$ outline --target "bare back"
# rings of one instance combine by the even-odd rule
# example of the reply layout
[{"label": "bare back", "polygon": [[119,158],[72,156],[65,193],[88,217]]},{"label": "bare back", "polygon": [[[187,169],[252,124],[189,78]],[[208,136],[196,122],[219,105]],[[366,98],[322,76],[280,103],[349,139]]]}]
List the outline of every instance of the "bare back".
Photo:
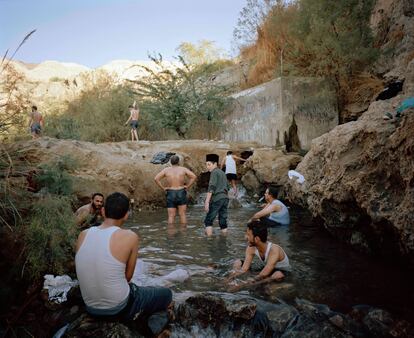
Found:
[{"label": "bare back", "polygon": [[167,182],[167,187],[171,189],[180,189],[184,188],[186,182],[186,178],[188,169],[185,168],[180,166],[175,166],[168,168],[164,169],[165,171],[165,178]]},{"label": "bare back", "polygon": [[131,116],[131,120],[134,121],[138,120],[139,116],[139,110],[137,109],[132,109],[130,110]]},{"label": "bare back", "polygon": [[35,123],[40,123],[42,120],[42,114],[40,112],[36,111],[35,111],[31,113],[31,118],[34,124]]}]

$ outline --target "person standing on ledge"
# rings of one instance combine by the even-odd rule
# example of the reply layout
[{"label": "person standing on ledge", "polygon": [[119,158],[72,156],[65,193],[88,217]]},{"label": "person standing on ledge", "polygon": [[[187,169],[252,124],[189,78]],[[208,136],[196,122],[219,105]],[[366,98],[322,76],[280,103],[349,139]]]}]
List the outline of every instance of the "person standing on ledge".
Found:
[{"label": "person standing on ledge", "polygon": [[[180,218],[180,223],[183,225],[187,223],[186,217],[187,199],[187,190],[192,186],[196,179],[196,175],[188,169],[179,165],[179,157],[176,155],[172,155],[170,159],[171,167],[166,168],[156,175],[154,179],[157,185],[166,192],[168,216],[168,224],[174,224],[177,208]],[[162,178],[167,180],[167,186],[163,186],[161,182]],[[185,183],[187,178],[189,178],[188,183]]]},{"label": "person standing on ledge", "polygon": [[44,126],[44,121],[43,117],[41,113],[37,111],[37,106],[32,106],[32,112],[30,113],[30,117],[29,126],[32,136],[33,139],[40,137],[42,130]]},{"label": "person standing on ledge", "polygon": [[233,152],[232,151],[228,151],[226,156],[223,160],[221,164],[221,169],[225,168],[225,173],[227,178],[233,187],[234,197],[237,198],[238,191],[237,190],[237,175],[236,160],[239,160],[245,162],[246,160],[233,154]]},{"label": "person standing on ledge", "polygon": [[206,154],[206,164],[207,170],[211,173],[210,176],[207,195],[205,202],[205,210],[207,214],[204,221],[206,235],[211,236],[213,232],[212,225],[218,213],[219,225],[222,233],[227,234],[227,210],[229,201],[228,194],[229,185],[225,174],[222,170],[218,168],[219,158],[218,154]]},{"label": "person standing on ledge", "polygon": [[131,128],[131,140],[134,141],[134,137],[138,142],[138,134],[137,134],[139,114],[140,114],[139,107],[138,108],[135,100],[133,104],[128,107],[130,112],[130,116],[126,122],[125,125],[127,125],[129,121]]},{"label": "person standing on ledge", "polygon": [[274,226],[285,225],[290,225],[290,217],[288,208],[280,201],[277,198],[278,193],[275,187],[270,186],[266,189],[265,194],[265,199],[267,203],[262,210],[254,214],[250,220],[251,221],[258,220],[260,219],[270,227]]}]

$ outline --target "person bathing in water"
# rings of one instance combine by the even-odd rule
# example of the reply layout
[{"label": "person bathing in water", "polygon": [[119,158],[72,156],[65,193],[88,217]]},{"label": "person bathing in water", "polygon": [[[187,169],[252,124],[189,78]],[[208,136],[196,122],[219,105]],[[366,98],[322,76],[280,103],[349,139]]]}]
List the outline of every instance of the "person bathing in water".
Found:
[{"label": "person bathing in water", "polygon": [[290,221],[290,217],[288,208],[282,202],[277,199],[277,195],[278,193],[275,187],[270,186],[266,189],[264,197],[267,203],[262,210],[254,214],[250,220],[251,221],[260,219],[270,227],[274,226],[283,225],[289,225]]},{"label": "person bathing in water", "polygon": [[235,288],[237,289],[273,281],[282,281],[284,278],[287,271],[290,271],[290,265],[288,257],[283,248],[276,244],[267,241],[268,231],[266,224],[260,220],[255,220],[247,224],[246,237],[248,244],[245,253],[245,260],[235,260],[233,267],[233,271],[227,281],[229,281],[249,271],[254,258],[256,255],[262,268],[259,274],[252,280],[242,283]]},{"label": "person bathing in water", "polygon": [[[157,185],[166,192],[168,216],[168,224],[174,224],[177,208],[179,215],[181,224],[183,225],[187,223],[186,215],[187,203],[187,191],[194,183],[196,179],[196,175],[188,169],[179,165],[179,157],[176,155],[172,155],[170,159],[171,167],[166,168],[156,175],[154,179]],[[167,183],[165,187],[161,182],[164,178]],[[186,183],[187,178],[188,182]]]},{"label": "person bathing in water", "polygon": [[221,168],[222,170],[225,166],[225,172],[226,176],[233,188],[234,196],[236,199],[238,193],[237,188],[237,175],[236,160],[239,160],[245,162],[246,160],[233,154],[233,152],[232,151],[228,151],[226,156],[221,163]]},{"label": "person bathing in water", "polygon": [[[115,317],[125,320],[135,320],[139,323],[146,323],[149,318],[157,312],[165,312],[171,307],[172,293],[170,289],[161,287],[141,287],[130,282],[133,276],[137,260],[139,239],[136,233],[122,227],[128,216],[129,200],[123,193],[115,192],[107,197],[103,212],[105,219],[102,225],[90,228],[81,232],[77,240],[75,261],[76,271],[82,297],[86,305],[87,312],[96,317]],[[160,332],[152,332],[157,335]]]},{"label": "person bathing in water", "polygon": [[140,112],[139,107],[138,108],[135,100],[133,104],[128,107],[130,112],[130,116],[126,122],[125,125],[127,125],[129,121],[131,128],[131,140],[134,141],[134,138],[137,142],[138,140],[138,136],[137,132],[138,126],[138,121]]},{"label": "person bathing in water", "polygon": [[100,225],[103,220],[102,208],[104,203],[104,198],[103,194],[99,193],[93,193],[92,198],[91,203],[90,203],[79,208],[75,213],[76,220],[76,224],[80,227],[86,227]]}]

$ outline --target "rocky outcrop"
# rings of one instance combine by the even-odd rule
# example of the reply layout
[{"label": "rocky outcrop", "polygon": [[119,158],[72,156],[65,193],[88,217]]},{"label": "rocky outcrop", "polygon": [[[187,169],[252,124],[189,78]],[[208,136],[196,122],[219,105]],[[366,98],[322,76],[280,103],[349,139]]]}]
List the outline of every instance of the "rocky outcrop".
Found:
[{"label": "rocky outcrop", "polygon": [[358,121],[346,123],[337,127],[330,132],[314,140],[310,151],[299,165],[296,170],[305,176],[306,181],[303,185],[293,182],[287,184],[286,191],[291,201],[304,206],[310,210],[315,217],[320,217],[329,231],[340,238],[367,251],[378,253],[389,258],[396,256],[405,256],[414,262],[414,110],[407,110],[402,118],[384,122],[383,118],[384,112],[393,112],[402,101],[402,97],[396,97],[391,100],[374,102]]},{"label": "rocky outcrop", "polygon": [[[353,307],[349,314],[344,314],[333,311],[326,305],[313,303],[303,299],[296,299],[293,305],[282,303],[273,304],[242,295],[223,293],[208,292],[184,297],[179,294],[174,297],[183,299],[177,301],[174,312],[175,319],[170,322],[167,331],[173,337],[308,337],[408,337],[414,333],[411,324],[403,320],[398,320],[385,310],[361,305]],[[65,327],[66,331],[64,337],[142,337],[142,329],[137,330],[135,323],[120,323],[113,319],[108,321],[95,319],[83,312],[78,318]],[[156,328],[157,332],[162,331],[166,323],[162,320],[160,326]],[[155,319],[151,325],[157,327]]]},{"label": "rocky outcrop", "polygon": [[193,171],[199,178],[191,192],[193,198],[198,192],[205,191],[208,180],[205,165],[205,154],[214,152],[223,158],[228,150],[233,150],[235,154],[240,156],[242,152],[253,152],[253,159],[248,161],[245,167],[239,165],[239,173],[242,177],[248,169],[250,177],[254,177],[258,183],[255,187],[250,186],[252,193],[263,191],[262,184],[274,182],[278,183],[283,182],[282,176],[287,176],[287,171],[293,164],[295,167],[301,156],[293,155],[287,155],[269,148],[264,149],[254,144],[232,144],[216,141],[203,141],[199,140],[181,141],[150,142],[146,141],[96,144],[70,140],[60,140],[49,138],[42,138],[12,145],[12,149],[17,149],[25,154],[26,159],[31,163],[40,164],[57,160],[65,156],[70,156],[75,162],[76,169],[71,173],[74,180],[74,191],[80,201],[87,202],[92,193],[99,191],[106,195],[114,191],[119,191],[134,199],[137,207],[164,206],[165,202],[164,192],[154,183],[154,175],[170,164],[154,164],[150,162],[155,155],[161,152],[178,154],[181,159],[181,164]]},{"label": "rocky outcrop", "polygon": [[380,59],[375,66],[375,72],[387,81],[391,81],[397,79],[404,80],[406,67],[409,62],[414,59],[414,2],[411,0],[378,0],[374,7],[371,18],[371,26],[377,39],[376,43],[383,53]]},{"label": "rocky outcrop", "polygon": [[279,186],[283,186],[288,180],[287,172],[292,169],[295,169],[298,164],[302,159],[300,155],[292,153],[287,155],[279,150],[273,150],[270,148],[264,148],[262,149],[257,149],[244,166],[246,171],[242,178],[242,182],[249,193],[254,193],[269,184]]}]

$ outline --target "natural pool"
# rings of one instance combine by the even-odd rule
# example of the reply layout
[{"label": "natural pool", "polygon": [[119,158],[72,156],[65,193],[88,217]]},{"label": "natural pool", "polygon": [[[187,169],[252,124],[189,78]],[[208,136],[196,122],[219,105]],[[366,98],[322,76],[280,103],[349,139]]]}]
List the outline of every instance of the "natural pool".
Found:
[{"label": "natural pool", "polygon": [[[269,240],[282,246],[288,254],[293,272],[281,283],[274,283],[240,291],[239,292],[269,301],[280,299],[288,303],[292,303],[295,297],[304,298],[316,303],[323,303],[338,311],[348,312],[354,304],[367,304],[385,309],[413,322],[414,314],[414,278],[404,269],[354,251],[347,246],[334,239],[311,220],[310,216],[302,210],[292,207],[290,210],[292,222],[290,226],[271,229]],[[126,225],[138,233],[140,237],[139,259],[143,259],[146,265],[150,266],[150,277],[165,275],[177,269],[185,269],[191,274],[191,278],[182,283],[177,283],[171,286],[175,292],[214,291],[227,291],[224,279],[234,259],[243,257],[246,246],[245,233],[245,223],[257,209],[253,206],[236,209],[229,209],[229,232],[227,236],[221,235],[218,226],[214,227],[215,233],[212,238],[205,238],[203,224],[204,212],[202,206],[193,206],[188,209],[188,224],[185,228],[179,225],[168,226],[166,221],[167,211],[161,209],[154,212],[136,212]]]}]

